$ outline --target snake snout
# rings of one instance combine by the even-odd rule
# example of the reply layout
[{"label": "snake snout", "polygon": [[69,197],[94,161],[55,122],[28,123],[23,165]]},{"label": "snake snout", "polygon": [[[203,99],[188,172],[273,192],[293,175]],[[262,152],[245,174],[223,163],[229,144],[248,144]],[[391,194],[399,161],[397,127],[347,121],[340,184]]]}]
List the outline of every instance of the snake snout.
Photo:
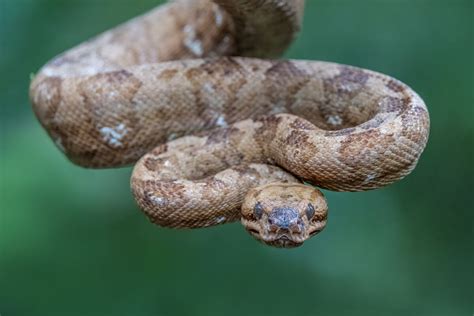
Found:
[{"label": "snake snout", "polygon": [[298,232],[300,230],[300,226],[303,224],[299,219],[299,212],[293,208],[289,207],[279,207],[273,209],[271,213],[269,214],[268,221],[271,226],[277,228],[281,230],[286,230],[294,232]]},{"label": "snake snout", "polygon": [[304,240],[304,231],[305,227],[304,223],[301,219],[298,210],[292,207],[286,206],[282,207],[275,207],[268,215],[269,232],[274,236],[267,242],[270,244],[277,247],[291,248],[296,247],[302,244]]}]

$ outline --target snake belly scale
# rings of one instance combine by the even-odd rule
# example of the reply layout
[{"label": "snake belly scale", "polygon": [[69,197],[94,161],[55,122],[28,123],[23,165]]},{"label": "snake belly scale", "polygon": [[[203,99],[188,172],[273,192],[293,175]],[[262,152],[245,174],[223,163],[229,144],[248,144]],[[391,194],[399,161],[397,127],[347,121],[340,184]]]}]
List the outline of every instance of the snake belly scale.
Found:
[{"label": "snake belly scale", "polygon": [[176,0],[168,3],[102,34],[58,56],[45,65],[34,78],[30,87],[30,98],[36,115],[57,146],[72,162],[85,167],[98,168],[117,167],[136,163],[131,178],[132,192],[138,204],[151,221],[161,226],[181,228],[205,227],[240,220],[250,234],[266,244],[279,247],[295,247],[322,230],[327,222],[327,203],[322,193],[313,186],[338,191],[359,191],[379,188],[401,179],[413,170],[427,142],[429,131],[429,116],[423,100],[410,88],[392,77],[365,69],[330,62],[273,59],[285,51],[301,25],[304,0]]}]

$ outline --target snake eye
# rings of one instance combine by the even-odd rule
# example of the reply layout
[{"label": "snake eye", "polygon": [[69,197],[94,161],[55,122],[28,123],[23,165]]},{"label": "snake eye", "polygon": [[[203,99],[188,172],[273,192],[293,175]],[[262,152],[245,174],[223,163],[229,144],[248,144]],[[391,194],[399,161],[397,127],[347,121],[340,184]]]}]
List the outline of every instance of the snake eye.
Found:
[{"label": "snake eye", "polygon": [[254,208],[254,214],[257,219],[261,219],[261,218],[263,214],[263,207],[260,202],[257,202]]},{"label": "snake eye", "polygon": [[308,203],[308,205],[306,209],[306,215],[309,221],[313,216],[314,216],[315,212],[314,206],[310,203]]}]

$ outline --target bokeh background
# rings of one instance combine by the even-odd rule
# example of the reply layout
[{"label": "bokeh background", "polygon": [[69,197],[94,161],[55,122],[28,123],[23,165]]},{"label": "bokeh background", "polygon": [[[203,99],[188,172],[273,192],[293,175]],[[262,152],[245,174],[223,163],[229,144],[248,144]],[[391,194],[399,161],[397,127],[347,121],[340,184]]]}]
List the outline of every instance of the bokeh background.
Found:
[{"label": "bokeh background", "polygon": [[473,1],[449,0],[308,0],[303,32],[288,52],[287,57],[333,61],[367,68],[393,75],[410,85],[424,98],[430,110],[432,126],[429,144],[416,170],[404,180],[384,189],[360,193],[327,193],[330,209],[330,221],[324,232],[296,250],[271,249],[254,241],[238,223],[201,230],[185,231],[161,229],[149,223],[136,207],[129,191],[130,168],[110,170],[86,170],[71,164],[55,147],[35,119],[28,100],[29,75],[56,54],[156,5],[157,0],[74,0],[0,0],[0,109],[1,113],[0,254],[0,312],[1,316],[20,315],[380,315],[472,315],[473,309],[473,87],[473,28]]}]

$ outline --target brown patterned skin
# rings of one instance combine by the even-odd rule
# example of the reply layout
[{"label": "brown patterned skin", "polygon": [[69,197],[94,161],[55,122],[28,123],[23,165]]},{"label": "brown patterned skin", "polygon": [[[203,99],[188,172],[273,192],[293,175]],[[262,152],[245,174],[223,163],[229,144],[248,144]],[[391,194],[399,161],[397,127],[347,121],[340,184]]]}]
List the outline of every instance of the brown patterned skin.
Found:
[{"label": "brown patterned skin", "polygon": [[86,167],[115,167],[137,162],[131,180],[133,193],[138,203],[153,222],[168,227],[204,227],[240,219],[250,233],[267,244],[282,247],[294,247],[324,228],[327,215],[326,201],[318,190],[299,183],[303,181],[323,188],[340,191],[354,191],[375,189],[397,181],[413,170],[427,142],[429,130],[429,117],[425,104],[415,92],[397,80],[382,74],[354,67],[326,62],[259,59],[281,55],[299,29],[303,8],[303,0],[179,0],[165,5],[130,21],[66,52],[46,64],[35,77],[30,88],[30,97],[37,117],[58,146],[73,162]]}]

